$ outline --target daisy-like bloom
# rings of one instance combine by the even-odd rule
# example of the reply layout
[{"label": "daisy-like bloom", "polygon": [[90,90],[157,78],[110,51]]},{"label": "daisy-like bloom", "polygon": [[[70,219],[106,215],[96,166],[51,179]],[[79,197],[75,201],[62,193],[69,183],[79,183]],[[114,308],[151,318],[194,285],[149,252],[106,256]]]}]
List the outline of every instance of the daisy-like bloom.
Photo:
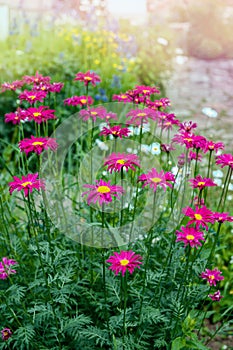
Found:
[{"label": "daisy-like bloom", "polygon": [[130,250],[131,251],[121,251],[120,253],[116,252],[112,253],[115,255],[110,256],[108,260],[106,260],[106,262],[111,264],[112,265],[108,268],[116,273],[114,274],[117,275],[121,272],[123,277],[128,269],[130,274],[134,273],[135,268],[140,268],[142,257],[134,252]]},{"label": "daisy-like bloom", "polygon": [[178,125],[180,123],[178,119],[177,120],[174,114],[167,114],[165,118],[164,119],[165,113],[160,113],[159,116],[159,121],[158,126],[162,128],[163,129],[167,130],[172,129],[173,124],[174,125]]},{"label": "daisy-like bloom", "polygon": [[12,83],[3,83],[1,86],[1,91],[4,92],[7,90],[15,91],[16,89],[21,88],[24,84],[24,82],[19,80],[15,80],[17,81],[13,81]]},{"label": "daisy-like bloom", "polygon": [[49,90],[50,92],[59,93],[64,86],[64,83],[60,82],[55,82],[51,84],[50,85],[50,90]]},{"label": "daisy-like bloom", "polygon": [[80,117],[85,121],[92,119],[95,123],[97,119],[97,118],[104,119],[107,112],[105,108],[100,106],[99,107],[91,108],[87,109],[89,110],[84,109],[79,112]]},{"label": "daisy-like bloom", "polygon": [[157,110],[163,108],[165,109],[166,107],[171,105],[170,100],[167,98],[161,98],[161,99],[153,101],[147,100],[146,101],[146,105],[150,108],[154,110]]},{"label": "daisy-like bloom", "polygon": [[3,257],[1,262],[0,263],[0,279],[4,280],[7,279],[10,274],[15,274],[16,272],[17,271],[11,268],[14,265],[18,264],[15,260],[11,259],[6,258],[8,257]]},{"label": "daisy-like bloom", "polygon": [[38,84],[42,83],[49,84],[51,79],[52,78],[48,76],[44,76],[38,73],[38,70],[35,75],[36,76],[24,76],[23,79],[25,83],[30,84]]},{"label": "daisy-like bloom", "polygon": [[125,123],[128,125],[134,125],[139,126],[144,122],[148,123],[148,118],[155,120],[156,116],[156,115],[155,111],[154,111],[149,108],[144,108],[146,109],[139,109],[131,110],[126,114],[126,118],[132,117],[131,118],[130,120]]},{"label": "daisy-like bloom", "polygon": [[161,186],[165,192],[167,187],[172,187],[172,183],[171,185],[168,181],[172,181],[166,179],[166,176],[163,170],[162,170],[159,174],[155,168],[152,168],[148,173],[140,175],[138,178],[138,181],[143,183],[142,187],[149,185],[149,187],[156,191],[158,186]]},{"label": "daisy-like bloom", "polygon": [[214,183],[212,179],[208,178],[202,178],[202,176],[201,175],[197,175],[195,178],[188,180],[193,188],[199,188],[197,189],[202,190],[207,187],[217,186],[218,185]]},{"label": "daisy-like bloom", "polygon": [[112,202],[112,197],[116,197],[116,198],[120,199],[120,194],[121,196],[123,192],[124,194],[124,189],[120,186],[112,185],[111,186],[110,181],[106,182],[101,179],[97,180],[95,185],[87,184],[86,184],[82,186],[89,189],[89,190],[82,193],[82,197],[86,195],[87,193],[87,204],[90,205],[91,203],[95,203],[98,201],[101,206],[104,203]]},{"label": "daisy-like bloom", "polygon": [[100,134],[101,135],[106,135],[104,136],[111,135],[115,138],[122,138],[123,136],[128,137],[131,131],[127,128],[123,128],[119,125],[113,125],[115,126],[110,126],[107,128],[108,127],[103,127],[103,129]]},{"label": "daisy-like bloom", "polygon": [[152,155],[159,155],[161,152],[161,147],[160,143],[156,142],[152,143],[150,146],[150,150]]},{"label": "daisy-like bloom", "polygon": [[19,147],[21,152],[25,152],[28,155],[29,152],[34,152],[38,154],[41,154],[43,150],[51,149],[52,151],[56,151],[58,145],[55,139],[54,138],[42,137],[34,137],[32,134],[31,139],[26,138],[20,141],[19,143]]},{"label": "daisy-like bloom", "polygon": [[188,132],[193,131],[191,130],[197,128],[197,124],[191,121],[186,121],[179,124],[179,131],[184,131]]},{"label": "daisy-like bloom", "polygon": [[1,330],[1,332],[2,340],[4,341],[8,340],[11,336],[12,335],[12,331],[8,328],[5,328]]},{"label": "daisy-like bloom", "polygon": [[138,85],[131,91],[133,91],[135,95],[150,96],[153,94],[160,94],[160,92],[158,88],[153,86]]},{"label": "daisy-like bloom", "polygon": [[175,182],[175,175],[171,172],[167,172],[166,171],[165,176],[166,181]]},{"label": "daisy-like bloom", "polygon": [[215,219],[214,220],[213,212],[210,210],[205,206],[198,208],[200,207],[196,206],[194,211],[191,207],[187,207],[182,210],[185,215],[191,218],[191,219],[187,224],[188,226],[192,224],[195,224],[197,229],[199,229],[200,226],[202,226],[206,228],[207,231],[208,229],[207,223],[214,223]]},{"label": "daisy-like bloom", "polygon": [[221,295],[219,290],[213,294],[209,294],[208,297],[209,297],[214,301],[219,301],[224,297],[222,296]]},{"label": "daisy-like bloom", "polygon": [[96,73],[88,71],[85,73],[80,72],[76,74],[75,81],[79,81],[84,82],[85,87],[86,85],[87,87],[90,82],[93,86],[96,86],[96,82],[97,83],[101,82],[101,80],[99,76]]},{"label": "daisy-like bloom", "polygon": [[202,245],[200,241],[202,240],[205,241],[204,237],[203,232],[199,231],[196,229],[192,227],[186,227],[182,226],[181,229],[181,231],[176,231],[177,238],[176,242],[181,241],[183,242],[185,247],[188,245],[190,245],[190,247],[194,247],[197,248]]},{"label": "daisy-like bloom", "polygon": [[51,83],[45,83],[41,82],[40,84],[36,84],[33,86],[33,90],[39,90],[49,92],[55,92],[59,93],[63,87],[64,85],[64,83],[58,82],[60,83],[55,83],[49,84]]},{"label": "daisy-like bloom", "polygon": [[115,101],[127,103],[125,102],[132,102],[132,99],[125,93],[126,94],[122,93],[118,95],[114,94],[112,97],[112,100]]},{"label": "daisy-like bloom", "polygon": [[111,153],[113,154],[109,155],[104,163],[104,166],[107,166],[107,172],[108,170],[111,174],[114,170],[116,172],[120,172],[122,168],[128,171],[130,167],[133,171],[137,171],[136,170],[135,166],[140,167],[139,159],[137,155],[133,154],[129,154],[123,153],[124,154],[118,153]]},{"label": "daisy-like bloom", "polygon": [[206,140],[203,136],[195,135],[191,133],[185,131],[175,135],[173,138],[173,142],[176,143],[183,145],[185,145],[189,150],[189,148],[202,149],[202,150],[205,148]]},{"label": "daisy-like bloom", "polygon": [[9,113],[5,114],[5,122],[7,123],[11,122],[15,125],[20,123],[20,122],[25,120],[28,116],[28,115],[27,111],[20,108],[18,108],[16,112]]},{"label": "daisy-like bloom", "polygon": [[47,96],[47,92],[45,91],[38,91],[34,90],[28,91],[29,90],[24,90],[19,96],[19,98],[21,101],[24,100],[30,103],[30,104],[34,104],[36,101],[43,102],[44,98]]},{"label": "daisy-like bloom", "polygon": [[233,169],[233,155],[231,154],[223,154],[216,157],[217,161],[216,159],[216,164],[217,164],[221,165],[221,169],[222,168],[226,166],[232,167],[230,168]]},{"label": "daisy-like bloom", "polygon": [[206,279],[210,286],[216,286],[216,282],[219,281],[223,280],[224,278],[224,277],[220,275],[223,273],[216,268],[213,270],[206,269],[204,273],[203,271],[201,274],[201,278]]},{"label": "daisy-like bloom", "polygon": [[218,212],[214,212],[213,215],[214,218],[216,222],[221,223],[222,223],[226,221],[231,222],[233,222],[233,217],[228,214],[230,213],[226,212],[221,212],[223,213]]},{"label": "daisy-like bloom", "polygon": [[89,96],[73,96],[70,98],[68,98],[64,100],[64,104],[75,106],[79,105],[83,107],[83,106],[92,105],[94,102],[93,98]]},{"label": "daisy-like bloom", "polygon": [[31,107],[27,109],[27,112],[29,120],[32,120],[39,124],[46,121],[47,120],[52,119],[56,119],[56,117],[54,114],[55,110],[48,109],[48,106],[40,106],[37,108]]},{"label": "daisy-like bloom", "polygon": [[212,152],[215,151],[217,153],[219,149],[224,149],[224,144],[222,142],[218,142],[216,143],[212,141],[206,141],[206,144],[204,150],[203,148],[204,153],[208,152],[208,151]]},{"label": "daisy-like bloom", "polygon": [[106,112],[106,114],[104,116],[105,121],[108,122],[110,120],[116,120],[117,122],[118,119],[117,114],[112,112]]},{"label": "daisy-like bloom", "polygon": [[36,174],[29,174],[25,176],[22,176],[22,179],[19,178],[15,176],[13,176],[14,181],[9,183],[9,191],[11,195],[14,190],[20,191],[22,190],[24,191],[24,195],[27,197],[29,193],[29,191],[32,192],[34,188],[35,189],[39,190],[41,189],[45,190],[45,185],[43,180],[39,179],[38,178],[38,173],[34,173]]}]

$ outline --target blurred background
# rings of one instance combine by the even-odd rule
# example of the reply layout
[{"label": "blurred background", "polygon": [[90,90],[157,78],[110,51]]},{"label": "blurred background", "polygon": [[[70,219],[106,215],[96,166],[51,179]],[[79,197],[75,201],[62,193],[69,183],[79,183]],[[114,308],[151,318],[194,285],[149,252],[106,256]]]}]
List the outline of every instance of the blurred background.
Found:
[{"label": "blurred background", "polygon": [[[172,102],[172,108],[179,118],[191,118],[198,121],[210,134],[211,138],[218,138],[232,146],[231,134],[233,109],[232,94],[233,62],[233,0],[33,0],[0,0],[0,83],[21,79],[23,75],[34,75],[36,71],[45,75],[50,75],[53,81],[62,81],[66,83],[62,93],[67,97],[79,93],[72,83],[75,74],[79,71],[93,70],[102,77],[101,88],[97,89],[93,95],[97,103],[111,101],[111,96],[131,88],[136,84],[150,84],[159,86],[164,96],[168,96]],[[16,106],[11,93],[0,94],[0,115],[13,110]]]}]

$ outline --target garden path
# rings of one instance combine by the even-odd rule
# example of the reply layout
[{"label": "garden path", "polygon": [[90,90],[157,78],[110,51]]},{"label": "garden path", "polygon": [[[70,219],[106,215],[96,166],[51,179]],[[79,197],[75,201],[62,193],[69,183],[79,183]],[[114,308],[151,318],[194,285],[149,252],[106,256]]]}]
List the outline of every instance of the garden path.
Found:
[{"label": "garden path", "polygon": [[[199,132],[216,141],[221,141],[225,143],[228,151],[232,152],[233,146],[233,59],[229,60],[224,59],[209,61],[188,57],[181,55],[177,55],[174,60],[174,70],[172,76],[167,85],[167,96],[171,99],[172,105],[172,111],[176,113],[177,117],[181,119],[197,121]],[[212,117],[205,115],[201,110],[206,107],[213,109],[212,113]],[[214,110],[219,114],[214,118]]]}]

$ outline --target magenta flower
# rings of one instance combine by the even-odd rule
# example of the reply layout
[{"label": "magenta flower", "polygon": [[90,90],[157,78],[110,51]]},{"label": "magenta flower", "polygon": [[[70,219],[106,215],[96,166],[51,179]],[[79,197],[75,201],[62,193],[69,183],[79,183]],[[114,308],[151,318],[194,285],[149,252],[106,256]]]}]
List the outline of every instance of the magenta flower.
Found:
[{"label": "magenta flower", "polygon": [[154,110],[157,110],[162,108],[166,108],[166,107],[171,105],[170,100],[167,98],[161,98],[161,99],[153,101],[147,100],[146,101],[146,105],[150,108]]},{"label": "magenta flower", "polygon": [[191,121],[187,122],[186,121],[179,124],[179,131],[184,131],[189,132],[193,129],[197,128],[197,124]]},{"label": "magenta flower", "polygon": [[18,108],[16,112],[9,113],[5,114],[5,122],[7,123],[11,122],[15,125],[20,123],[22,121],[27,120],[25,119],[29,116],[28,115],[27,111],[20,108]]},{"label": "magenta flower", "polygon": [[119,125],[114,125],[116,126],[109,126],[109,128],[105,127],[103,129],[100,134],[101,135],[103,135],[108,136],[106,135],[111,135],[116,138],[122,138],[123,136],[128,137],[131,131],[127,128],[123,128]]},{"label": "magenta flower", "polygon": [[130,274],[134,273],[135,268],[140,268],[140,264],[142,264],[143,263],[139,260],[142,260],[142,256],[138,255],[134,252],[130,250],[131,251],[121,251],[120,253],[116,252],[112,253],[115,255],[110,256],[108,260],[106,260],[106,262],[111,264],[112,265],[108,268],[113,271],[114,271],[116,276],[120,271],[122,274],[123,277],[128,269]]},{"label": "magenta flower", "polygon": [[185,247],[188,245],[189,245],[192,247],[199,248],[197,247],[202,245],[200,241],[201,240],[205,241],[203,232],[199,231],[196,229],[192,227],[186,227],[182,226],[181,229],[181,231],[176,231],[177,237],[177,238],[176,242],[181,241],[183,242]]},{"label": "magenta flower", "polygon": [[[148,173],[140,175],[138,178],[138,181],[143,183],[142,187],[149,185],[149,187],[156,191],[158,186],[161,186],[165,192],[167,187],[172,187],[172,183],[171,185],[168,181],[173,181],[173,177],[171,177],[170,173],[166,175],[163,170],[159,172],[154,168],[152,168]],[[167,175],[167,180],[166,178]]]},{"label": "magenta flower", "polygon": [[155,94],[160,94],[160,92],[157,87],[141,85],[138,85],[132,90],[135,95],[136,96],[140,95],[145,96],[152,96],[150,95],[157,93]]},{"label": "magenta flower", "polygon": [[64,100],[64,104],[75,106],[79,105],[83,107],[83,106],[92,105],[94,102],[93,98],[89,96],[73,96],[70,98],[68,98]]},{"label": "magenta flower", "polygon": [[199,229],[200,226],[202,226],[206,228],[207,231],[208,229],[207,223],[214,223],[215,220],[214,219],[213,212],[210,210],[205,207],[207,206],[202,206],[204,207],[196,207],[194,211],[191,207],[187,207],[182,210],[185,215],[190,217],[191,219],[192,220],[188,221],[187,225],[195,224],[197,229]]},{"label": "magenta flower", "polygon": [[214,301],[219,301],[224,297],[222,296],[221,295],[219,290],[213,294],[209,294],[208,297],[209,297]]},{"label": "magenta flower", "polygon": [[43,83],[48,84],[50,82],[51,78],[52,77],[46,76],[44,76],[38,73],[38,70],[35,75],[36,76],[24,76],[23,79],[25,83],[30,84],[38,84]]},{"label": "magenta flower", "polygon": [[19,147],[21,152],[24,152],[28,155],[29,152],[34,152],[38,154],[41,154],[43,150],[51,149],[52,151],[56,151],[58,145],[55,139],[54,138],[42,137],[37,137],[31,136],[31,139],[26,138],[20,141],[19,143]]},{"label": "magenta flower", "polygon": [[31,193],[33,189],[37,189],[38,190],[42,189],[45,190],[44,180],[37,179],[38,175],[38,173],[34,173],[36,174],[29,174],[25,176],[22,176],[22,179],[19,178],[15,176],[13,176],[14,181],[8,184],[10,188],[9,189],[10,194],[12,194],[12,192],[16,190],[19,191],[23,190],[24,191],[24,195],[27,197],[29,193],[29,190]]},{"label": "magenta flower", "polygon": [[15,91],[16,89],[21,88],[24,84],[24,82],[19,80],[15,80],[17,81],[13,81],[12,83],[3,83],[1,86],[2,93],[3,92],[5,92],[7,90]]},{"label": "magenta flower", "polygon": [[172,129],[173,124],[174,125],[178,125],[180,123],[178,119],[177,120],[174,114],[166,114],[163,112],[158,114],[159,120],[158,126],[162,128],[163,129],[167,130]]},{"label": "magenta flower", "polygon": [[147,123],[148,122],[148,118],[150,118],[154,120],[156,119],[156,112],[150,109],[150,108],[146,108],[144,109],[140,109],[130,110],[126,115],[127,119],[129,117],[131,117],[131,119],[125,123],[128,125],[132,124],[138,126],[145,122]]},{"label": "magenta flower", "polygon": [[14,270],[10,267],[16,264],[19,264],[16,261],[12,259],[8,259],[7,257],[3,257],[1,262],[0,263],[0,279],[4,280],[7,279],[10,274],[15,274],[16,272],[16,270]]},{"label": "magenta flower", "polygon": [[213,215],[214,218],[216,222],[222,223],[226,221],[231,222],[233,222],[233,217],[228,215],[230,214],[227,212],[221,212],[223,213],[218,212],[214,212]]},{"label": "magenta flower", "polygon": [[221,149],[224,149],[224,144],[222,142],[218,142],[216,143],[212,141],[206,141],[206,144],[204,150],[203,149],[204,153],[205,153],[209,151],[211,152],[214,151],[216,152]]},{"label": "magenta flower", "polygon": [[21,101],[24,100],[30,103],[30,104],[34,104],[36,101],[43,102],[44,98],[47,96],[47,92],[45,91],[38,91],[34,90],[28,91],[29,90],[24,90],[19,96],[19,98]]},{"label": "magenta flower", "polygon": [[233,169],[233,155],[231,154],[223,154],[216,157],[217,161],[216,159],[216,164],[217,164],[221,165],[221,169],[222,168],[226,166],[232,167],[230,168]]},{"label": "magenta flower", "polygon": [[114,94],[116,95],[113,95],[112,99],[113,101],[115,100],[119,102],[125,102],[123,103],[130,102],[132,101],[128,95],[126,94],[122,94],[122,93],[118,95]]},{"label": "magenta flower", "polygon": [[175,135],[173,138],[173,142],[176,143],[183,145],[185,145],[189,150],[189,148],[202,149],[202,150],[205,148],[206,140],[203,136],[195,135],[191,133],[185,131]]},{"label": "magenta flower", "polygon": [[99,107],[91,108],[87,109],[89,110],[84,109],[79,112],[80,117],[85,121],[91,119],[95,122],[97,118],[104,119],[106,115],[107,112],[105,108],[100,106]]},{"label": "magenta flower", "polygon": [[85,87],[86,85],[87,87],[90,82],[93,86],[96,86],[96,82],[97,83],[101,82],[101,80],[99,76],[93,72],[87,71],[86,73],[82,73],[80,72],[76,74],[75,81],[79,81],[84,82]]},{"label": "magenta flower", "polygon": [[201,278],[206,279],[210,286],[216,286],[216,281],[220,281],[224,279],[224,277],[220,275],[223,273],[216,268],[213,270],[206,269],[204,273],[203,271],[201,274]]},{"label": "magenta flower", "polygon": [[7,340],[11,337],[12,333],[12,332],[9,328],[5,328],[1,330],[2,340],[6,341]]},{"label": "magenta flower", "polygon": [[113,154],[109,155],[104,163],[104,166],[107,166],[107,171],[110,171],[111,174],[114,170],[115,172],[119,172],[124,168],[127,172],[129,169],[129,168],[133,170],[134,171],[136,171],[135,165],[136,166],[140,167],[139,160],[138,156],[134,154],[130,154],[122,153],[124,154],[118,153],[111,153]]},{"label": "magenta flower", "polygon": [[214,183],[212,179],[208,178],[202,178],[202,176],[201,175],[197,175],[195,178],[188,180],[193,188],[199,188],[197,189],[202,190],[207,187],[217,186],[218,185]]},{"label": "magenta flower", "polygon": [[60,82],[58,83],[54,83],[56,82],[49,84],[51,83],[45,83],[41,82],[40,84],[36,84],[33,86],[33,90],[39,90],[49,92],[54,92],[59,93],[63,87],[64,85],[65,84]]},{"label": "magenta flower", "polygon": [[27,109],[26,113],[27,112],[29,120],[32,120],[39,124],[46,121],[47,120],[52,119],[56,119],[56,117],[54,114],[55,110],[47,109],[50,107],[46,106],[40,106],[37,108],[31,107]]},{"label": "magenta flower", "polygon": [[87,200],[87,204],[90,205],[90,203],[95,203],[98,201],[101,206],[104,203],[112,202],[112,196],[113,196],[119,199],[119,195],[123,195],[122,194],[125,190],[120,186],[112,185],[111,186],[110,181],[106,182],[101,179],[97,180],[95,185],[86,184],[82,186],[89,189],[89,190],[82,193],[82,197],[87,194],[88,195]]}]

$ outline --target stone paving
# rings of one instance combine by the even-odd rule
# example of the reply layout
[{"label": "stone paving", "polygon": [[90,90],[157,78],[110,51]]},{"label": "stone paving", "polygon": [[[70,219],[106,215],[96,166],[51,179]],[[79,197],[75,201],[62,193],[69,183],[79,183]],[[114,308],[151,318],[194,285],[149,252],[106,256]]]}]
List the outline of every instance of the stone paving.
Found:
[{"label": "stone paving", "polygon": [[[167,85],[167,96],[171,99],[172,105],[172,110],[181,120],[192,120],[198,122],[198,132],[215,141],[221,141],[225,143],[228,151],[233,152],[233,60],[221,60],[207,61],[194,58],[189,58],[185,56],[177,56],[174,60],[174,71]],[[204,107],[209,107],[218,113],[217,117],[209,117],[202,112]]]}]

